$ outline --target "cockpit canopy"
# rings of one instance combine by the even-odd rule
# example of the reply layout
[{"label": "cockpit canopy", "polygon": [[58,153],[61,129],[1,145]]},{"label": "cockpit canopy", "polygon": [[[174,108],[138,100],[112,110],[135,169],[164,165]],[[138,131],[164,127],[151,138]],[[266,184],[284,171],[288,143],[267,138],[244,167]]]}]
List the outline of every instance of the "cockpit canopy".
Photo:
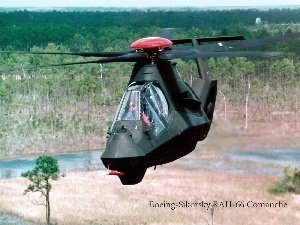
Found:
[{"label": "cockpit canopy", "polygon": [[129,86],[123,96],[116,114],[113,124],[117,121],[126,121],[143,120],[153,134],[157,136],[162,132],[165,126],[163,121],[168,119],[169,109],[167,101],[159,85],[155,82],[146,82],[141,84],[134,83]]}]

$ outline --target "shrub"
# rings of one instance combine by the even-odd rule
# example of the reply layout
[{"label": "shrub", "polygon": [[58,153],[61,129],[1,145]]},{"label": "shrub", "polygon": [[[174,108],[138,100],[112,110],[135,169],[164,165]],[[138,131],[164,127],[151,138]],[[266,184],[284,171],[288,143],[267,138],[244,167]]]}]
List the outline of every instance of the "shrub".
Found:
[{"label": "shrub", "polygon": [[277,194],[280,193],[292,192],[290,193],[300,194],[300,169],[295,167],[286,167],[284,170],[284,176],[282,180],[278,182],[275,183],[274,187],[269,190],[271,191],[269,192]]}]

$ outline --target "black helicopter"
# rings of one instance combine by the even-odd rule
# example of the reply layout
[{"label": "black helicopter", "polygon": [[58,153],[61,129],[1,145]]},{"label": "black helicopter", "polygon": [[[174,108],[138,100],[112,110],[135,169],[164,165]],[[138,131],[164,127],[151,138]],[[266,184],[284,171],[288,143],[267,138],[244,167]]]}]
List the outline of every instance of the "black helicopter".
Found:
[{"label": "black helicopter", "polygon": [[[236,57],[274,57],[283,54],[283,52],[245,51],[236,51],[236,49],[259,46],[279,41],[283,41],[300,37],[300,33],[293,33],[288,35],[276,36],[253,40],[247,40],[242,36],[229,36],[183,39],[174,40],[164,37],[149,37],[140,39],[131,44],[133,50],[121,52],[83,52],[79,53],[43,52],[12,52],[2,51],[2,53],[54,54],[102,57],[98,60],[37,66],[25,66],[12,69],[27,69],[39,67],[95,63],[124,62],[134,62],[133,70],[126,90],[120,102],[107,138],[107,142],[105,150],[101,157],[103,164],[109,171],[109,175],[118,175],[123,185],[133,185],[142,181],[147,168],[168,163],[186,155],[195,149],[197,142],[204,140],[207,136],[212,123],[217,91],[217,80],[212,78],[206,65],[202,58],[231,56]],[[193,81],[191,86],[184,82],[177,73],[176,65],[171,59],[195,59],[197,64],[199,77]],[[179,47],[176,45],[184,45]]]}]

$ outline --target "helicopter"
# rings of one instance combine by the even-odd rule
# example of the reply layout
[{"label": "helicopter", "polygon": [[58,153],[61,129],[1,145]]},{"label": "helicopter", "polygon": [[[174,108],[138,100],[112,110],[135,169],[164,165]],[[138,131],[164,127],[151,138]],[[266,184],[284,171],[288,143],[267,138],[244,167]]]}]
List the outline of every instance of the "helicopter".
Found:
[{"label": "helicopter", "polygon": [[[178,39],[172,39],[167,35],[141,38],[131,44],[132,50],[119,52],[36,52],[2,51],[0,53],[52,54],[71,55],[89,57],[100,57],[100,59],[82,62],[74,62],[34,66],[25,66],[0,70],[27,69],[52,66],[63,66],[79,64],[121,62],[130,62],[134,63],[132,72],[126,89],[120,101],[107,137],[106,147],[101,157],[102,162],[109,171],[108,175],[117,175],[123,185],[133,185],[141,182],[148,168],[172,162],[192,152],[199,141],[203,141],[207,136],[212,124],[217,93],[217,80],[213,79],[203,58],[214,57],[273,57],[280,56],[284,52],[254,51],[235,51],[238,49],[259,46],[282,41],[299,38],[300,33],[292,33],[284,35],[252,40],[247,40],[242,36],[226,36]],[[183,81],[180,77],[173,59],[195,59],[197,66],[198,77],[190,85]]]}]

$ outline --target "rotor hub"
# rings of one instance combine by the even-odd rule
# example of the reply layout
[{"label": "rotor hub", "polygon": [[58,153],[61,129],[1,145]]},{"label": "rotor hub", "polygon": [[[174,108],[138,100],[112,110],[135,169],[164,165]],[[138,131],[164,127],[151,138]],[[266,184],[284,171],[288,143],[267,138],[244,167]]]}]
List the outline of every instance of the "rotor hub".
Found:
[{"label": "rotor hub", "polygon": [[165,38],[159,37],[145,37],[147,38],[143,38],[136,41],[131,44],[131,47],[135,49],[158,49],[171,46],[173,44],[172,41],[169,40]]}]

